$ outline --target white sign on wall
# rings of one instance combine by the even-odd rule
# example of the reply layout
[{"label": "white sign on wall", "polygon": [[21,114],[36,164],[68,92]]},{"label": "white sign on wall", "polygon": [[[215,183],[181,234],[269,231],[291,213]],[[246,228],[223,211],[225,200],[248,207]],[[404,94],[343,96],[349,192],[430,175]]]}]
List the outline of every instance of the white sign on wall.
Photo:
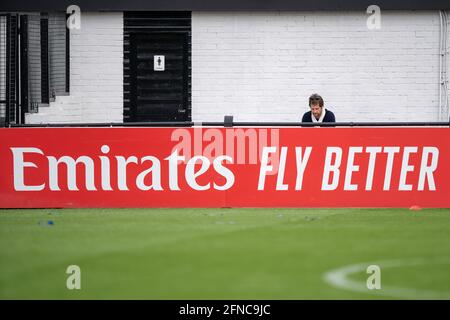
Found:
[{"label": "white sign on wall", "polygon": [[165,56],[163,55],[155,55],[154,58],[154,71],[164,71],[165,69]]}]

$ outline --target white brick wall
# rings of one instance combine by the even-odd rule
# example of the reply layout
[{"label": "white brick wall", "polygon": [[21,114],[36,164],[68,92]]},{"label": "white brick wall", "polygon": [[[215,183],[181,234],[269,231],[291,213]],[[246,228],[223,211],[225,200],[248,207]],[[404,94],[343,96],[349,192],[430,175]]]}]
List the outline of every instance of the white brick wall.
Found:
[{"label": "white brick wall", "polygon": [[[446,50],[447,54],[447,66],[446,70],[447,74],[447,97],[449,101],[448,102],[447,106],[442,109],[446,111],[445,118],[444,118],[440,120],[446,121],[450,119],[450,18],[447,22],[447,28],[448,32],[447,37],[447,46]],[[447,14],[450,14],[450,12],[447,11]]]},{"label": "white brick wall", "polygon": [[316,92],[324,97],[326,106],[335,112],[338,121],[438,121],[438,83],[439,13],[434,11],[382,12],[381,30],[368,30],[366,26],[367,13],[363,12],[192,12],[192,92],[194,121],[221,121],[224,115],[234,115],[236,121],[300,121],[302,114],[308,110],[307,99],[310,94]]},{"label": "white brick wall", "polygon": [[[316,91],[324,96],[326,106],[335,112],[338,121],[438,121],[438,56],[439,16],[437,11],[382,12],[382,29],[373,31],[366,29],[366,12],[192,12],[192,116],[194,121],[222,121],[224,115],[234,115],[236,121],[299,121],[303,113],[308,110],[307,97]],[[123,13],[82,13],[82,29],[71,31],[71,96],[60,96],[47,108],[41,108],[38,114],[27,115],[27,123],[84,122],[123,122]]]},{"label": "white brick wall", "polygon": [[27,115],[26,123],[50,123],[85,122],[89,123],[98,122],[123,122],[123,13],[113,13],[81,12],[81,30],[71,30],[70,41],[70,96],[60,96],[47,108],[40,108],[39,113]]}]

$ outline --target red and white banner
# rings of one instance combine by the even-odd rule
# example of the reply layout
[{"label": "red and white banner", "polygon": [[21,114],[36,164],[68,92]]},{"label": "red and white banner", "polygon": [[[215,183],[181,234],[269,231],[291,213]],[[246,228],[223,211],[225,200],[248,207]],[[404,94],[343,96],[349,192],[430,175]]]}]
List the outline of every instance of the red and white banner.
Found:
[{"label": "red and white banner", "polygon": [[450,207],[450,128],[198,128],[0,128],[0,208],[84,207],[408,207],[415,205],[426,207]]}]

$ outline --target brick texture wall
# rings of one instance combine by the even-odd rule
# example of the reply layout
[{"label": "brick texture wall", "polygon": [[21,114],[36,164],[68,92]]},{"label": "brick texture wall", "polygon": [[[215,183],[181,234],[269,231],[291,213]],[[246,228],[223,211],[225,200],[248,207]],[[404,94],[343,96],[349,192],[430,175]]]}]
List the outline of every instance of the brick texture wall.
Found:
[{"label": "brick texture wall", "polygon": [[[381,30],[369,30],[366,25],[368,15],[364,12],[192,12],[192,117],[194,121],[222,121],[224,115],[234,115],[236,121],[300,121],[302,114],[308,110],[307,97],[316,91],[324,97],[326,106],[335,113],[338,121],[439,121],[438,92],[439,64],[439,15],[437,11],[382,11]],[[46,108],[41,108],[40,113],[27,115],[27,123],[68,122],[123,122],[123,13],[95,13],[82,13],[81,30],[71,30],[70,67],[71,96],[60,96]]]},{"label": "brick texture wall", "polygon": [[382,12],[380,30],[368,30],[366,22],[369,15],[364,12],[193,12],[192,17],[193,120],[221,121],[224,115],[234,115],[237,121],[300,121],[302,114],[308,110],[307,99],[310,94],[317,92],[324,97],[326,106],[335,112],[338,121],[438,121],[439,29],[439,12],[423,11],[398,11]]}]

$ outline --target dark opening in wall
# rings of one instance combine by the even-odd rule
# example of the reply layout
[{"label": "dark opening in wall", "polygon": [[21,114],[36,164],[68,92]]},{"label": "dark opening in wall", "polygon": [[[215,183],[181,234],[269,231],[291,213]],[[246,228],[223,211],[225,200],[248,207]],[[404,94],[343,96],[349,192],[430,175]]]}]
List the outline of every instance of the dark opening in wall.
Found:
[{"label": "dark opening in wall", "polygon": [[124,12],[124,122],[161,121],[191,121],[191,12]]}]

